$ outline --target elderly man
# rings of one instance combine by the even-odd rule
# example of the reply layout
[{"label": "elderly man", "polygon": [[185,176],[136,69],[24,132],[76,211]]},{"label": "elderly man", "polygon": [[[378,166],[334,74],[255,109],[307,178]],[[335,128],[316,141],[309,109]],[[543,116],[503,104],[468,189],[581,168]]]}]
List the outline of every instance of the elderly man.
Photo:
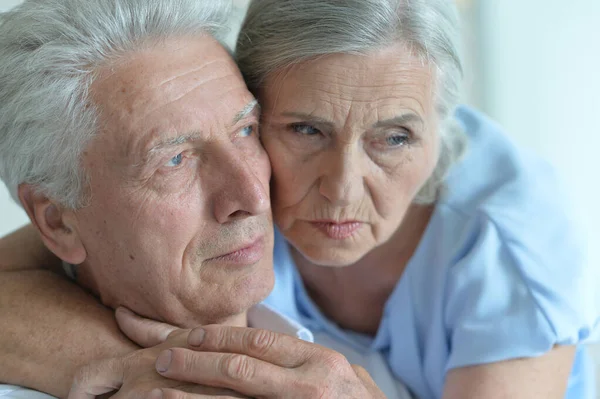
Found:
[{"label": "elderly man", "polygon": [[[87,0],[30,1],[3,16],[0,25],[0,177],[23,206],[48,249],[68,264],[75,264],[79,284],[99,297],[110,308],[123,306],[149,318],[188,328],[203,324],[247,325],[247,311],[266,297],[273,287],[272,251],[273,237],[269,198],[270,165],[257,135],[258,107],[229,54],[216,39],[224,27],[228,7],[212,1]],[[119,348],[99,337],[95,353],[65,353],[64,364],[54,366],[39,353],[38,369],[32,369],[33,359],[3,358],[11,382],[26,384],[58,396],[66,396],[77,366],[90,359],[125,354],[136,347],[121,338]],[[288,326],[294,332],[294,323],[262,308],[255,311],[261,327]],[[44,334],[44,315],[40,315],[39,331],[32,334]],[[60,346],[78,342],[76,337],[66,337]],[[5,334],[11,334],[10,321],[2,326]]]}]

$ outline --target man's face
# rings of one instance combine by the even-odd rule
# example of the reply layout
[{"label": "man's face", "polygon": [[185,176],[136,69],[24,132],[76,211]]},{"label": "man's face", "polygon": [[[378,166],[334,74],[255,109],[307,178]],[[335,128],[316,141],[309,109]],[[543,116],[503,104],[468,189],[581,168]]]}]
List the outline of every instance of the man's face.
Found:
[{"label": "man's face", "polygon": [[83,162],[90,179],[91,205],[77,212],[78,229],[87,253],[84,269],[89,270],[104,303],[110,306],[124,305],[143,315],[185,326],[201,323],[223,323],[241,314],[268,295],[273,285],[272,254],[273,237],[268,186],[270,175],[269,161],[259,141],[258,132],[259,111],[236,66],[227,52],[212,38],[204,36],[169,41],[134,53],[117,62],[102,67],[92,87],[92,98],[100,113],[100,131],[84,153]]}]

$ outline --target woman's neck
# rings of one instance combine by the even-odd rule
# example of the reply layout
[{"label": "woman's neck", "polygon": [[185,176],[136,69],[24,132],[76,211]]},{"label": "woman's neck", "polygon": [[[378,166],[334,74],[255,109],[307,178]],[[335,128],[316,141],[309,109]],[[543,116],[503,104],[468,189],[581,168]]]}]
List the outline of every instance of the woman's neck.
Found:
[{"label": "woman's neck", "polygon": [[309,295],[325,315],[343,328],[370,335],[375,335],[380,324],[385,304],[403,274],[410,259],[413,255],[424,233],[433,212],[435,206],[421,206],[413,205],[408,211],[401,226],[387,242],[372,250],[354,264],[342,267],[331,267],[313,264],[292,247],[291,253]]}]

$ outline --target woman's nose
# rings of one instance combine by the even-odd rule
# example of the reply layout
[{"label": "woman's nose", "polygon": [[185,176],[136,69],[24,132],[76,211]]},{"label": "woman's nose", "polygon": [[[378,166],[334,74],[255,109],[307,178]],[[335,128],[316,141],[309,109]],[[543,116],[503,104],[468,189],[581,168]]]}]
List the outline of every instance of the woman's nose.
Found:
[{"label": "woman's nose", "polygon": [[319,185],[319,192],[334,205],[343,207],[362,200],[365,192],[363,171],[361,169],[359,154],[352,150],[347,149],[343,151],[336,151],[325,155],[326,158],[321,169],[322,173]]}]

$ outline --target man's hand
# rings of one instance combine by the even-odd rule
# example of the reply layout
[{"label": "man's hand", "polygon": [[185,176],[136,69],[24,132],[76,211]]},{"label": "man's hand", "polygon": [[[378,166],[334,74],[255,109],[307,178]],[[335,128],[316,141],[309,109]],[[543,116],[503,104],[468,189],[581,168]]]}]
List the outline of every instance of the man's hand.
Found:
[{"label": "man's hand", "polygon": [[[360,367],[352,365],[338,352],[282,334],[256,329],[212,325],[185,331],[179,338],[187,337],[187,343],[179,341],[178,345],[161,352],[156,361],[156,369],[160,375],[178,381],[234,390],[250,397],[265,398],[385,398],[367,372]],[[125,334],[142,346],[146,343],[153,344],[165,333],[167,326],[129,314],[123,314],[119,321],[119,325]],[[167,388],[160,391],[160,397],[176,399],[198,398],[200,396]]]},{"label": "man's hand", "polygon": [[142,349],[126,356],[98,361],[83,367],[78,370],[69,395],[69,399],[91,399],[114,391],[118,391],[113,397],[118,398],[141,399],[151,397],[159,397],[162,393],[162,389],[166,389],[170,392],[193,394],[200,397],[204,395],[237,398],[245,397],[227,389],[202,386],[192,383],[166,378],[157,373],[155,367],[156,359],[163,350],[179,346],[187,346],[186,341],[189,330],[183,330],[160,323],[152,324],[154,331],[160,335],[144,337],[151,340],[159,339],[164,332],[171,330],[170,334],[166,335],[163,343],[146,349]]}]

